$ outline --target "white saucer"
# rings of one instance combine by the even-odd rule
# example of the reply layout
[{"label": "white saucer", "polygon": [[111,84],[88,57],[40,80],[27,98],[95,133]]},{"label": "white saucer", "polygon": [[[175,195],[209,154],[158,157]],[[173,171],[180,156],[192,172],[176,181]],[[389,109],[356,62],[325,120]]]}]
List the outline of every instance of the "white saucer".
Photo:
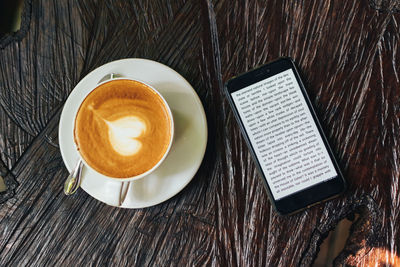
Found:
[{"label": "white saucer", "polygon": [[68,171],[72,170],[80,157],[74,146],[73,131],[74,119],[81,102],[96,84],[107,74],[114,73],[126,77],[143,81],[157,89],[167,101],[174,116],[175,130],[174,142],[166,159],[156,170],[144,178],[130,182],[130,186],[124,203],[119,206],[119,199],[121,187],[121,182],[108,179],[88,168],[83,168],[81,188],[93,197],[109,205],[125,208],[142,208],[152,206],[167,200],[177,194],[189,183],[196,173],[203,159],[207,142],[207,125],[205,113],[200,99],[189,83],[179,74],[172,69],[160,63],[149,60],[132,58],[113,61],[98,68],[91,72],[78,83],[66,101],[60,118],[59,131],[59,142],[61,154]]}]

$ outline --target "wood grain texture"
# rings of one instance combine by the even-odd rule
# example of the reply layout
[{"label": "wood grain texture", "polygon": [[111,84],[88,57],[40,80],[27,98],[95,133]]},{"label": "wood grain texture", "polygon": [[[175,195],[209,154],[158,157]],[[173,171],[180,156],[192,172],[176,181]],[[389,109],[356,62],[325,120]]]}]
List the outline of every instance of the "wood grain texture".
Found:
[{"label": "wood grain texture", "polygon": [[[370,7],[366,1],[322,1],[318,2],[300,1],[245,1],[234,5],[229,1],[217,1],[215,7],[219,45],[216,55],[220,57],[223,80],[280,56],[291,56],[299,65],[305,79],[307,88],[335,152],[338,155],[350,188],[344,196],[289,218],[279,217],[270,211],[264,196],[257,199],[263,192],[247,150],[230,113],[227,113],[225,133],[228,137],[223,146],[227,148],[226,169],[222,170],[225,177],[233,177],[234,182],[223,182],[217,190],[222,200],[220,209],[227,212],[220,215],[223,222],[216,225],[224,232],[222,244],[230,244],[235,250],[222,250],[225,260],[236,265],[265,265],[276,266],[311,265],[318,249],[318,245],[339,220],[355,212],[362,214],[355,224],[345,249],[334,264],[364,265],[379,263],[383,259],[369,256],[378,247],[389,257],[395,258],[399,253],[398,241],[399,237],[399,155],[399,107],[398,24],[399,14],[379,13]],[[238,207],[233,216],[228,216],[228,206]],[[260,229],[267,230],[262,235]]]},{"label": "wood grain texture", "polygon": [[[31,29],[35,33],[33,26],[51,24],[44,34],[35,38],[47,38],[40,51],[46,54],[47,62],[39,63],[38,77],[52,86],[46,87],[23,88],[14,91],[7,87],[7,94],[27,94],[26,99],[38,99],[37,105],[26,103],[27,113],[23,113],[18,125],[33,136],[32,141],[17,158],[12,170],[20,183],[15,197],[1,207],[0,231],[2,237],[0,241],[0,265],[66,265],[83,266],[88,264],[104,266],[188,265],[211,264],[214,235],[214,187],[211,178],[215,156],[209,151],[200,171],[201,176],[196,177],[185,190],[166,203],[149,209],[137,210],[116,209],[94,200],[81,190],[71,198],[63,196],[62,185],[67,173],[62,161],[57,143],[57,130],[61,106],[74,84],[88,72],[105,63],[119,58],[134,57],[152,58],[170,66],[188,78],[205,104],[210,101],[209,87],[204,86],[210,79],[207,64],[212,55],[207,55],[204,38],[209,36],[203,30],[200,5],[187,2],[164,3],[160,2],[143,3],[111,2],[88,3],[84,1],[68,5],[68,1],[54,5],[47,1],[33,3]],[[13,53],[13,47],[7,46],[1,53]],[[26,48],[33,51],[32,56],[37,56],[37,49]],[[6,108],[11,108],[11,103],[5,103]],[[150,17],[145,14],[159,14]],[[37,66],[29,61],[28,65]],[[11,71],[8,67],[2,71]]]},{"label": "wood grain texture", "polygon": [[[26,33],[19,32],[19,39],[0,39],[0,158],[4,163],[0,175],[13,175],[19,184],[14,197],[0,206],[0,266],[94,265],[107,266],[310,266],[315,258],[322,241],[341,219],[359,214],[353,225],[345,248],[335,260],[334,265],[368,266],[372,265],[399,264],[400,219],[399,214],[400,144],[399,24],[400,14],[396,13],[397,1],[256,1],[203,0],[199,1],[60,1],[39,0],[26,2]],[[117,209],[98,202],[81,190],[72,197],[63,196],[62,185],[67,173],[60,155],[57,138],[58,122],[62,106],[75,84],[90,71],[107,62],[126,57],[148,58],[168,65],[183,75],[192,84],[204,104],[209,124],[209,143],[204,161],[194,180],[180,193],[169,201],[151,208],[136,210]],[[223,84],[230,77],[280,56],[292,56],[302,71],[306,86],[334,150],[338,156],[349,185],[348,191],[340,198],[317,206],[291,217],[280,217],[272,210],[247,148],[222,92]]]}]

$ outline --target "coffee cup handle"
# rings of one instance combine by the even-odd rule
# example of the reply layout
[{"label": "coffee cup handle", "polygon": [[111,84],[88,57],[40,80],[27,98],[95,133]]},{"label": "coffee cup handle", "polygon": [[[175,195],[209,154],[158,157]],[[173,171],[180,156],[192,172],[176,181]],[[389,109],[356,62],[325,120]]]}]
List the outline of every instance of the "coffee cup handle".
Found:
[{"label": "coffee cup handle", "polygon": [[109,74],[108,74],[101,78],[98,82],[98,84],[117,78],[120,78],[124,76],[116,73],[111,73]]}]

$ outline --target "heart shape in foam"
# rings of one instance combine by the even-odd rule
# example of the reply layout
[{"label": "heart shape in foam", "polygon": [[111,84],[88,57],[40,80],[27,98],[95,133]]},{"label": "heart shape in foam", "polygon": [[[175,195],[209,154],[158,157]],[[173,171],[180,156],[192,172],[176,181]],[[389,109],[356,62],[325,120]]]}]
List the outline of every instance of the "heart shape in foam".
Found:
[{"label": "heart shape in foam", "polygon": [[135,116],[126,116],[113,121],[106,121],[109,130],[108,133],[110,143],[116,152],[123,156],[131,156],[139,152],[142,146],[142,144],[137,138],[141,137],[146,131],[146,123],[141,119]]}]

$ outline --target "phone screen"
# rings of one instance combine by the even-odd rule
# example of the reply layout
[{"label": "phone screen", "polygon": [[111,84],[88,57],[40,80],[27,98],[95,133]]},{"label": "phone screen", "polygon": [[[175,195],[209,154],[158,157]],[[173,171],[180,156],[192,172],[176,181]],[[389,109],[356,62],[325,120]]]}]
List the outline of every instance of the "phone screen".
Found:
[{"label": "phone screen", "polygon": [[274,199],[278,200],[318,184],[332,179],[338,176],[337,172],[322,139],[298,82],[292,69],[288,69],[231,93],[232,99],[252,147],[255,153],[261,169],[267,181]]}]

